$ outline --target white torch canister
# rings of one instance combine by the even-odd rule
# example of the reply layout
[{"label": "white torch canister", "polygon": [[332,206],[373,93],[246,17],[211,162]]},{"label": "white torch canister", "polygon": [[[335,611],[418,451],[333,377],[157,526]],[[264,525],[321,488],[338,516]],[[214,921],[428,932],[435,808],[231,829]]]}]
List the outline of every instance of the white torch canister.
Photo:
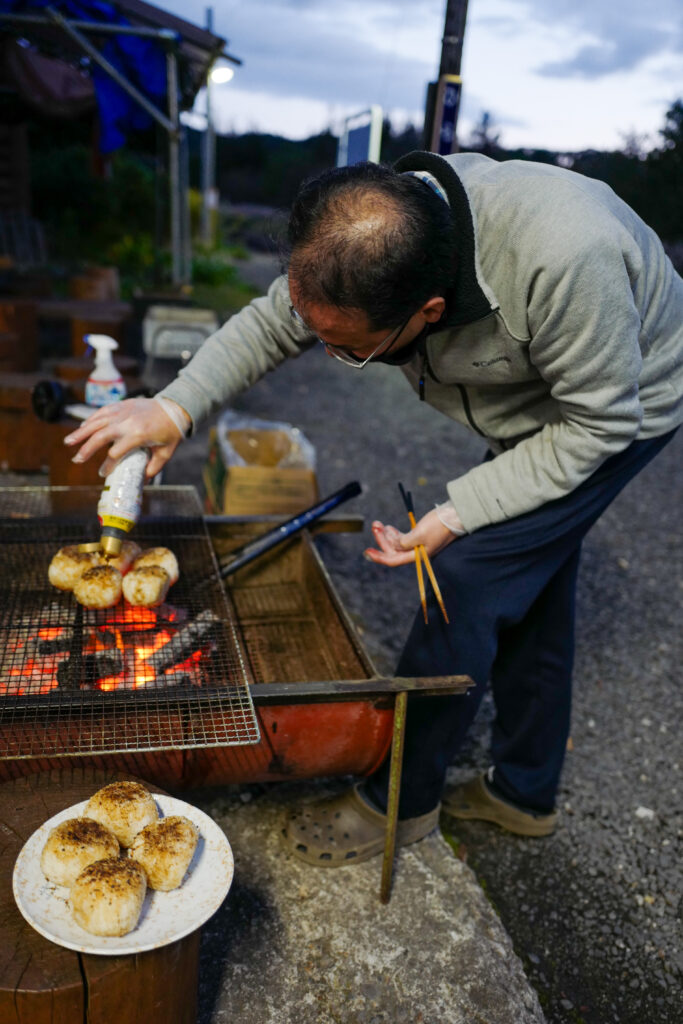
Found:
[{"label": "white torch canister", "polygon": [[146,468],[150,455],[147,449],[138,448],[130,452],[119,461],[105,480],[97,511],[99,521],[102,527],[101,546],[104,553],[113,555],[118,554],[124,540],[139,518]]}]

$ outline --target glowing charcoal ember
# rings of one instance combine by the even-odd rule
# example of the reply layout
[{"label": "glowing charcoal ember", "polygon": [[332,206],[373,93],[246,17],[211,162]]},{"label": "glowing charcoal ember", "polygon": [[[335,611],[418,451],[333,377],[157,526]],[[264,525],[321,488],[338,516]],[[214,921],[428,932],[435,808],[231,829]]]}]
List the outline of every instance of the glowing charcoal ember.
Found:
[{"label": "glowing charcoal ember", "polygon": [[149,689],[188,688],[201,683],[193,682],[192,678],[187,672],[174,670],[166,673],[153,679],[145,684],[145,688]]},{"label": "glowing charcoal ember", "polygon": [[179,625],[187,621],[189,615],[186,608],[179,608],[167,603],[163,603],[155,609],[159,623],[167,622]]},{"label": "glowing charcoal ember", "polygon": [[57,627],[50,627],[42,628],[37,631],[37,637],[41,640],[46,640],[55,639],[65,635],[66,631],[62,625]]},{"label": "glowing charcoal ember", "polygon": [[118,605],[99,614],[96,618],[87,620],[103,631],[114,627],[120,630],[132,632],[155,628],[158,620],[157,609],[152,608]]},{"label": "glowing charcoal ember", "polygon": [[211,639],[220,624],[221,620],[210,610],[204,610],[196,619],[180,628],[173,638],[150,657],[147,662],[158,674],[185,661]]},{"label": "glowing charcoal ember", "polygon": [[50,654],[56,652],[63,652],[68,650],[72,642],[72,635],[63,630],[62,636],[49,639],[43,639],[38,642],[37,648],[39,654],[44,655]]},{"label": "glowing charcoal ember", "polygon": [[123,665],[123,661],[119,652],[115,649],[94,654],[84,654],[79,661],[79,673],[75,681],[72,669],[73,659],[61,663],[57,670],[57,679],[60,686],[69,689],[91,686],[104,677],[114,676],[121,672]]},{"label": "glowing charcoal ember", "polygon": [[170,633],[165,630],[160,630],[153,638],[153,642],[143,645],[135,646],[134,650],[135,654],[135,676],[134,678],[135,688],[153,684],[155,680],[156,673],[153,667],[147,663],[154,653],[169,642],[172,638]]}]

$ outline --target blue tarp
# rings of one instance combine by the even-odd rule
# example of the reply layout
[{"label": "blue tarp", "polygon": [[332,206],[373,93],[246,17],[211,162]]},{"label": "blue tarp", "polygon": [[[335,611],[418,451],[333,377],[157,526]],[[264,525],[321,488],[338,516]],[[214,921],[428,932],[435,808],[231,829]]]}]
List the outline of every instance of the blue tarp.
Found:
[{"label": "blue tarp", "polygon": [[[127,35],[109,36],[99,51],[123,76],[162,111],[166,112],[166,60],[163,45],[154,40]],[[152,118],[93,61],[89,69],[95,88],[100,120],[100,150],[104,155],[123,146],[129,132],[147,130],[153,122]],[[37,14],[50,5],[68,20],[97,21],[109,24],[130,25],[130,21],[120,14],[114,6],[101,0],[0,0],[0,13]],[[30,39],[30,27],[26,28],[26,36]]]}]

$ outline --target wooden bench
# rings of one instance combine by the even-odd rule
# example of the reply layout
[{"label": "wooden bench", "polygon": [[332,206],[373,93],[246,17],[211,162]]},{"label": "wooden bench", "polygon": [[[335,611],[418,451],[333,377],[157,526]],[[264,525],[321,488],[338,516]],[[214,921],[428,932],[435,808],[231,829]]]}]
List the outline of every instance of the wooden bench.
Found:
[{"label": "wooden bench", "polygon": [[[126,956],[80,954],[48,941],[32,928],[21,915],[13,898],[12,875],[17,855],[30,835],[54,814],[85,799],[107,783],[132,776],[78,767],[31,775],[0,785],[0,1023],[5,1024],[148,1024],[194,1024],[196,1019],[200,929],[176,942],[149,952]],[[149,786],[152,791],[160,792],[159,787]]]}]

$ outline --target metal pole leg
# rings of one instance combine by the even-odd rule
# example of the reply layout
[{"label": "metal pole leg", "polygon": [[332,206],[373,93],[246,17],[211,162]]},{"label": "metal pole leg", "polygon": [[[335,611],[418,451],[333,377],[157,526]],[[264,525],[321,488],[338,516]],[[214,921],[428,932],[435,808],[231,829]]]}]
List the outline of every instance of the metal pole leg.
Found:
[{"label": "metal pole leg", "polygon": [[171,48],[167,53],[167,83],[169,115],[173,128],[169,133],[169,176],[171,231],[172,282],[176,286],[183,282],[182,222],[180,170],[180,128],[178,98],[177,60],[175,51]]},{"label": "metal pole leg", "polygon": [[399,798],[402,768],[407,704],[407,691],[397,693],[395,701],[393,731],[391,753],[386,832],[382,869],[380,900],[385,904],[389,902],[391,889],[398,817]]}]

